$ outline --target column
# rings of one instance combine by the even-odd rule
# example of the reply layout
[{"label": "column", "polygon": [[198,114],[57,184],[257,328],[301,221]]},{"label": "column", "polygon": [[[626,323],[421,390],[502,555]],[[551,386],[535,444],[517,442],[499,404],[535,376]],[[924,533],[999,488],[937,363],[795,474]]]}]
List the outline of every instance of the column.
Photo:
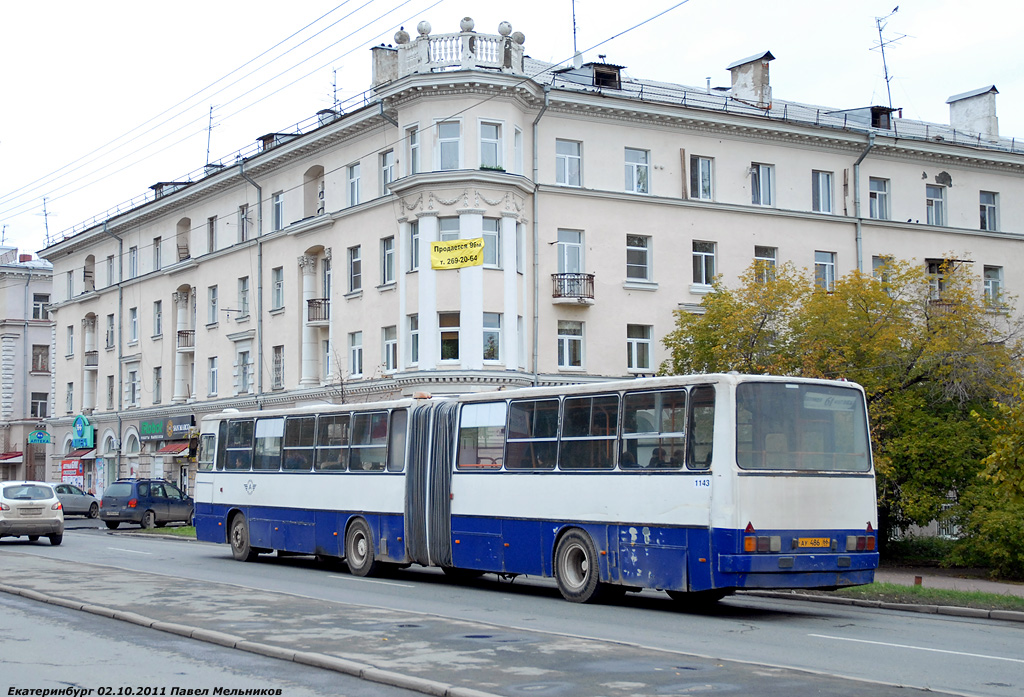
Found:
[{"label": "column", "polygon": [[175,313],[175,362],[174,389],[172,399],[172,403],[185,403],[188,397],[188,384],[191,377],[188,372],[187,354],[178,346],[179,338],[179,332],[189,329],[189,307],[190,293],[178,291],[172,294]]},{"label": "column", "polygon": [[304,255],[298,258],[302,282],[302,309],[301,377],[299,387],[309,387],[319,385],[318,368],[319,361],[318,348],[318,328],[310,324],[309,317],[309,301],[317,298],[317,268],[316,257]]},{"label": "column", "polygon": [[98,376],[98,360],[96,334],[96,318],[94,314],[82,319],[84,351],[83,389],[82,400],[82,409],[84,413],[96,408],[96,391]]},{"label": "column", "polygon": [[437,307],[436,271],[431,267],[431,243],[438,240],[438,223],[436,210],[417,213],[419,221],[420,264],[418,293],[419,297],[418,313],[419,323],[419,370],[435,370],[439,359],[439,341]]},{"label": "column", "polygon": [[[483,265],[462,268],[458,272],[460,276],[460,337],[459,355],[461,367],[468,370],[482,370],[483,363]],[[460,239],[472,239],[482,237],[483,210],[459,210]]]},{"label": "column", "polygon": [[519,295],[517,263],[518,255],[518,239],[517,234],[518,218],[516,213],[503,212],[501,222],[501,254],[503,269],[503,294],[502,341],[501,352],[502,360],[507,370],[517,370],[520,364],[519,357],[520,342],[518,317],[519,313]]}]

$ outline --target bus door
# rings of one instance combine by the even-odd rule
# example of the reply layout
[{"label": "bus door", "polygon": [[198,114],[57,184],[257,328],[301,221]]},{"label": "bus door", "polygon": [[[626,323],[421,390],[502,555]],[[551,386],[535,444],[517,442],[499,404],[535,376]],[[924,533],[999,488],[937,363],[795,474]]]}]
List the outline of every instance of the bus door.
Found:
[{"label": "bus door", "polygon": [[424,566],[433,565],[452,566],[450,509],[451,476],[457,402],[440,402],[413,408],[410,418],[409,449],[405,507],[405,529],[406,551],[408,558]]}]

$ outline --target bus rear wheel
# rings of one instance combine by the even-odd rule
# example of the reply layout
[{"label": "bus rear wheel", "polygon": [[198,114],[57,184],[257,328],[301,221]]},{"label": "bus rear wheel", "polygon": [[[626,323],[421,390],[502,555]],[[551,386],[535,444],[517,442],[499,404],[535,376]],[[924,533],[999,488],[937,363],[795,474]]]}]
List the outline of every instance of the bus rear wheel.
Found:
[{"label": "bus rear wheel", "polygon": [[590,537],[581,530],[570,530],[561,538],[556,549],[554,571],[559,590],[565,599],[571,602],[586,603],[598,600],[602,589],[596,549]]},{"label": "bus rear wheel", "polygon": [[372,535],[366,520],[358,519],[351,523],[345,537],[345,560],[351,573],[356,576],[363,577],[372,575],[376,572],[378,565],[375,559]]},{"label": "bus rear wheel", "polygon": [[229,540],[233,555],[236,560],[248,562],[256,559],[259,553],[251,547],[247,522],[244,515],[239,513],[233,518],[229,533]]}]

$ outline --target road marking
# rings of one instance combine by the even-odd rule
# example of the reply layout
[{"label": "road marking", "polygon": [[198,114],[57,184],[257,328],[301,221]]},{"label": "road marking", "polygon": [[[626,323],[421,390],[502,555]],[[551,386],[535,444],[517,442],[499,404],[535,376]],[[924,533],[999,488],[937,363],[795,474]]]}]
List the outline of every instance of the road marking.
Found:
[{"label": "road marking", "polygon": [[140,551],[121,548],[115,548],[107,547],[108,550],[125,552],[143,555],[151,555],[154,553],[148,552]]},{"label": "road marking", "polygon": [[816,634],[810,634],[811,637],[853,642],[896,648],[901,648],[914,650],[979,658],[1020,663],[1024,663],[1024,659],[1020,659],[964,652],[901,644],[833,636]]},{"label": "road marking", "polygon": [[329,575],[329,578],[333,578],[377,584],[397,587],[406,588],[415,588],[415,586],[410,584],[405,584],[394,582],[374,580],[349,576],[333,575]]}]

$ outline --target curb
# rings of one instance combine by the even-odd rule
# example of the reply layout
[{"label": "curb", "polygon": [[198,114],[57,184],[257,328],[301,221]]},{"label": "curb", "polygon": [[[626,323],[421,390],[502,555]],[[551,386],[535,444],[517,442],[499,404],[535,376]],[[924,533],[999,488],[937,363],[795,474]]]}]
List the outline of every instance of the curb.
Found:
[{"label": "curb", "polygon": [[763,591],[747,591],[745,595],[843,605],[929,614],[933,614],[980,619],[987,619],[1003,621],[1024,622],[1024,611],[990,610],[952,606],[917,604],[906,604],[845,598],[834,598],[826,596],[795,592]]},{"label": "curb", "polygon": [[136,613],[116,610],[102,606],[83,603],[0,583],[0,591],[27,599],[85,612],[225,647],[341,673],[364,680],[437,697],[502,697],[496,694],[386,670],[342,658],[314,652],[293,651],[282,647],[250,641],[241,637],[223,632],[156,620]]}]

